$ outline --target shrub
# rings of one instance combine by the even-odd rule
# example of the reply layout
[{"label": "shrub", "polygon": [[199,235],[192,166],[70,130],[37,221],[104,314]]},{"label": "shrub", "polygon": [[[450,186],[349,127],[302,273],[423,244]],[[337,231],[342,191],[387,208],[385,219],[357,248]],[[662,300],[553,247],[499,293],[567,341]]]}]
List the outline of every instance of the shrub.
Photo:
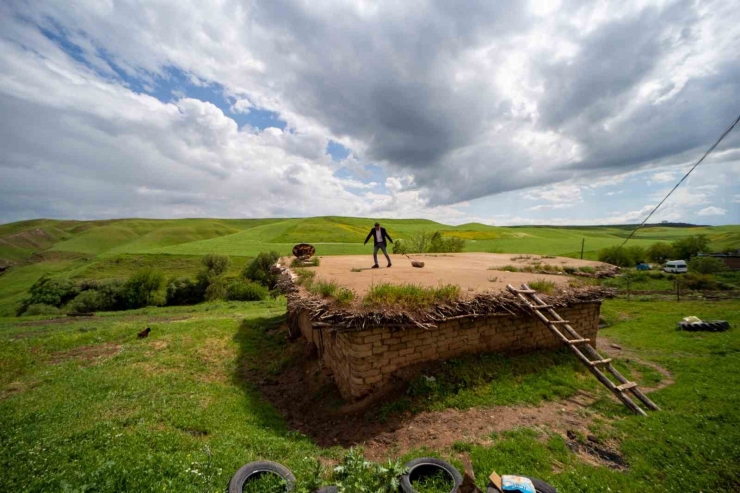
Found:
[{"label": "shrub", "polygon": [[689,261],[688,266],[690,272],[701,274],[712,274],[724,271],[726,267],[723,261],[714,257],[695,257]]},{"label": "shrub", "polygon": [[363,299],[363,304],[368,307],[397,306],[408,309],[415,309],[424,308],[439,303],[444,303],[453,301],[459,298],[460,294],[460,286],[450,284],[434,288],[411,284],[398,284],[383,283],[372,286]]},{"label": "shrub", "polygon": [[668,243],[664,242],[657,242],[649,246],[646,253],[648,259],[652,262],[663,264],[674,257],[674,250],[672,245]]},{"label": "shrub", "polygon": [[253,282],[239,279],[231,282],[228,286],[226,292],[226,299],[232,301],[260,301],[266,299],[269,295],[269,290],[260,284]]},{"label": "shrub", "polygon": [[207,276],[212,281],[220,277],[227,272],[231,264],[230,256],[212,253],[209,253],[202,258],[201,263],[204,265]]},{"label": "shrub", "polygon": [[566,274],[575,274],[578,270],[576,267],[570,266],[567,266],[563,267],[563,269]]},{"label": "shrub", "polygon": [[397,239],[393,244],[392,253],[397,254],[404,255],[409,253],[408,245],[406,240],[402,239]]},{"label": "shrub", "polygon": [[126,308],[133,309],[153,305],[163,305],[166,301],[166,293],[163,288],[164,286],[164,275],[159,271],[152,269],[145,269],[136,272],[127,280],[123,287],[123,296],[125,300]]},{"label": "shrub", "polygon": [[243,272],[243,276],[247,279],[257,282],[271,289],[275,288],[278,278],[278,274],[272,270],[280,257],[279,253],[273,251],[268,252],[260,252],[255,259],[246,266]]},{"label": "shrub", "polygon": [[207,287],[203,282],[195,281],[189,278],[183,277],[171,279],[167,284],[166,289],[166,305],[190,305],[202,302],[205,298],[205,291]]},{"label": "shrub", "polygon": [[519,268],[510,265],[506,265],[506,266],[495,268],[497,267],[488,268],[492,270],[497,270],[511,272],[519,272]]},{"label": "shrub", "polygon": [[89,313],[104,310],[102,298],[97,290],[86,290],[77,295],[73,301],[69,305],[69,311],[72,313]]},{"label": "shrub", "polygon": [[126,307],[126,300],[124,290],[125,282],[121,280],[112,280],[100,283],[97,289],[100,300],[101,311],[107,311],[124,310]]},{"label": "shrub", "polygon": [[714,290],[719,289],[719,283],[709,275],[705,274],[692,273],[686,275],[680,282],[689,289],[694,290]]},{"label": "shrub", "polygon": [[227,294],[227,285],[224,280],[219,278],[212,281],[206,288],[204,293],[204,297],[206,301],[213,301],[222,300],[226,298]]},{"label": "shrub", "polygon": [[603,249],[598,252],[598,260],[603,262],[622,267],[627,267],[634,266],[635,263],[628,249],[616,247],[608,247]]},{"label": "shrub", "polygon": [[682,259],[687,260],[699,254],[708,252],[709,239],[707,235],[700,234],[683,238],[676,240],[672,243],[673,253],[676,259]]},{"label": "shrub", "polygon": [[578,271],[591,274],[595,273],[595,269],[593,267],[587,266],[583,266],[578,268]]},{"label": "shrub", "polygon": [[393,254],[424,253],[454,253],[463,252],[465,245],[465,240],[457,237],[444,237],[440,231],[432,233],[426,230],[415,232],[409,239],[399,239],[394,243]]},{"label": "shrub", "polygon": [[541,278],[536,280],[529,283],[528,284],[530,288],[537,291],[541,293],[548,294],[554,291],[556,286],[554,282]]},{"label": "shrub", "polygon": [[30,296],[24,303],[23,309],[33,304],[43,304],[56,307],[60,307],[75,297],[80,291],[71,280],[65,279],[52,279],[44,274],[29,290]]},{"label": "shrub", "polygon": [[457,237],[443,237],[441,233],[438,231],[431,235],[428,252],[433,253],[458,253],[463,251],[465,246],[465,240]]},{"label": "shrub", "polygon": [[59,315],[61,312],[57,307],[40,303],[36,303],[28,306],[23,313],[23,316],[28,316],[51,315]]}]

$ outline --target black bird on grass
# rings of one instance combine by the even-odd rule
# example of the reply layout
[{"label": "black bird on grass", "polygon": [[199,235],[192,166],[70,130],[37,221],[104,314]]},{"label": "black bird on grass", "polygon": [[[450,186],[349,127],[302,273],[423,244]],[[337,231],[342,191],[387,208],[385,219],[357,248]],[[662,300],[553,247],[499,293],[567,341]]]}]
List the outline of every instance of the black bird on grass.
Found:
[{"label": "black bird on grass", "polygon": [[149,327],[147,327],[147,328],[140,332],[139,332],[137,337],[141,339],[148,337],[149,333],[151,332],[151,328]]}]

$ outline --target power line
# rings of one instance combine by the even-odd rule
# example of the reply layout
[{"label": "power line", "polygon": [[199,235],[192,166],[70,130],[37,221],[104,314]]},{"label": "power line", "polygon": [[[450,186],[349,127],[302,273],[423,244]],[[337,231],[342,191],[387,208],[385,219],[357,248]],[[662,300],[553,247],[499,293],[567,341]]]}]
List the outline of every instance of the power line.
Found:
[{"label": "power line", "polygon": [[727,128],[719,138],[704,154],[691,168],[660,202],[650,213],[645,219],[625,240],[619,247],[617,250],[618,251],[627,243],[637,231],[645,225],[650,218],[658,209],[671,195],[688,177],[694,170],[720,143],[732,130],[740,121],[740,116],[738,116],[734,122]]}]

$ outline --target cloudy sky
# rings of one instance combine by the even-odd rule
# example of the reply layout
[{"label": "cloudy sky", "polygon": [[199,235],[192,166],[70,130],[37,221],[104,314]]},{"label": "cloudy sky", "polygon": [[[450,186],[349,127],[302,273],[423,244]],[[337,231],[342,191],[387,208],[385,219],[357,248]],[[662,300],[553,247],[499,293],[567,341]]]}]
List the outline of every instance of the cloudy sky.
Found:
[{"label": "cloudy sky", "polygon": [[[463,4],[448,1],[202,0],[3,0],[0,13],[0,223],[31,218],[354,216],[379,217],[425,217],[448,223],[535,224],[623,223],[640,221],[740,113],[740,9],[736,0],[666,1],[471,0]],[[740,129],[736,129],[653,218],[708,224],[740,223]]]}]

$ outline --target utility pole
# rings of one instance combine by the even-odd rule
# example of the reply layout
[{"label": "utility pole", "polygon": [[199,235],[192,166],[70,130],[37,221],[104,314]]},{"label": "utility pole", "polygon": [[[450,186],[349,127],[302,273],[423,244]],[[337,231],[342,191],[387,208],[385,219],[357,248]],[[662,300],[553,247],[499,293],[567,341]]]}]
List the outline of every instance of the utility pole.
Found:
[{"label": "utility pole", "polygon": [[582,261],[584,253],[585,238],[582,238],[582,242],[580,258]]}]

